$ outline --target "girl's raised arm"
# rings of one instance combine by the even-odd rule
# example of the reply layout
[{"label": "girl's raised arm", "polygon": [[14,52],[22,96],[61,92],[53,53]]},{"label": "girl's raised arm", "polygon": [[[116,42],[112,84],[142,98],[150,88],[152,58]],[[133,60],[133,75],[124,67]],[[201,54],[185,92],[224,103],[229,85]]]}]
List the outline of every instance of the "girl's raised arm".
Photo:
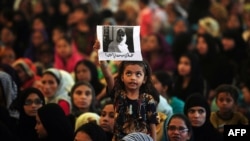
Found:
[{"label": "girl's raised arm", "polygon": [[[108,89],[109,91],[113,89],[112,88],[114,87],[114,80],[113,76],[111,72],[111,70],[107,62],[108,61],[100,61],[100,66],[106,82],[107,84]],[[100,48],[100,44],[98,40],[97,39],[94,45],[93,44],[93,48],[97,53]]]}]

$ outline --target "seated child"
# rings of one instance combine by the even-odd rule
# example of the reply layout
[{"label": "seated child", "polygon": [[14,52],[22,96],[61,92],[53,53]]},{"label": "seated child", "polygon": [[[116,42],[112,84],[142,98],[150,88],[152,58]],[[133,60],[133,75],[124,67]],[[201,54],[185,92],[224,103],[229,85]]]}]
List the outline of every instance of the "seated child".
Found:
[{"label": "seated child", "polygon": [[222,84],[217,87],[215,91],[216,95],[216,103],[219,109],[220,110],[211,113],[210,119],[213,126],[221,133],[225,132],[224,131],[224,125],[235,125],[239,124],[246,125],[248,124],[248,119],[241,113],[235,110],[237,103],[237,102],[239,95],[237,88],[232,85],[226,84]]}]

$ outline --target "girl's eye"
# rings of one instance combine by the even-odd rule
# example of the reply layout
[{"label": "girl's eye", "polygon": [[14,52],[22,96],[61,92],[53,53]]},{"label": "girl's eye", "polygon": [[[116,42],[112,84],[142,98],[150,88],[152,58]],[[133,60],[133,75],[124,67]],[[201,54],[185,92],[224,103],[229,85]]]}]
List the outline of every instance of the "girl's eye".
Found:
[{"label": "girl's eye", "polygon": [[133,74],[130,72],[126,72],[126,73],[127,76],[131,76]]},{"label": "girl's eye", "polygon": [[138,72],[137,74],[136,72],[136,76],[140,77],[141,75],[142,77],[142,73]]}]

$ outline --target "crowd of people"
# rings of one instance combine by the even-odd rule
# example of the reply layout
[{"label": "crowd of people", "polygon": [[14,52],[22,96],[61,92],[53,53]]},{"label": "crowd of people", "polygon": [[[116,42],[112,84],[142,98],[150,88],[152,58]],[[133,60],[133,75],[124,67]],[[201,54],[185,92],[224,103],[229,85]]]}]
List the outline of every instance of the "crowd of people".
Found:
[{"label": "crowd of people", "polygon": [[[249,125],[250,115],[250,1],[244,0],[118,0],[1,0],[0,6],[0,140],[15,141],[50,141],[54,140],[67,141],[172,141],[176,140],[187,141],[223,141],[224,125]],[[103,61],[98,61],[98,52],[101,43],[97,40],[96,25],[140,26],[140,44],[143,61],[117,61],[113,60]],[[126,32],[123,28],[116,28],[116,39],[106,38],[104,43],[107,47],[107,51],[116,52],[131,52]]]}]

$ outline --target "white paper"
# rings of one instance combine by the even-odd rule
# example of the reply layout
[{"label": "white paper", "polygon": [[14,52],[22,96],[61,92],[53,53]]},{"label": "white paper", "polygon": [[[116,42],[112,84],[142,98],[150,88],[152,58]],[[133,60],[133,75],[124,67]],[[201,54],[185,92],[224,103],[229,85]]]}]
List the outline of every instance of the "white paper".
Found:
[{"label": "white paper", "polygon": [[97,37],[100,43],[100,48],[98,51],[99,60],[118,60],[122,61],[123,60],[138,61],[142,61],[141,47],[140,40],[140,26],[97,26]]}]

